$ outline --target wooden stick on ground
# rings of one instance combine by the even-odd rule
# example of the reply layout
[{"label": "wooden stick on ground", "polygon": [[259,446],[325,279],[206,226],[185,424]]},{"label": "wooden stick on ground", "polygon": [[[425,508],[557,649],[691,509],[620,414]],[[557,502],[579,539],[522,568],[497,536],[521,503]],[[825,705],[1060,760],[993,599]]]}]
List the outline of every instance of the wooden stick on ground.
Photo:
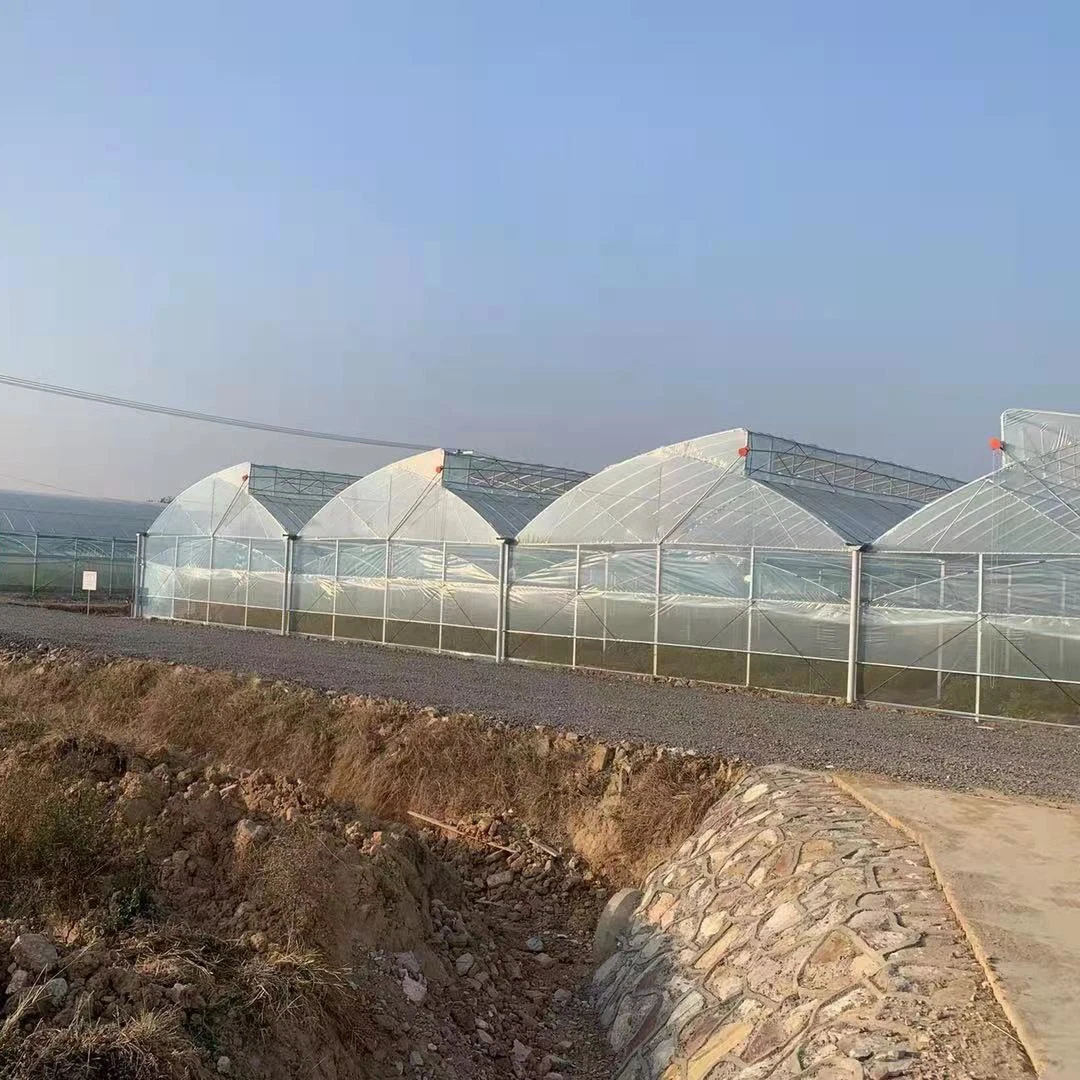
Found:
[{"label": "wooden stick on ground", "polygon": [[409,810],[408,815],[430,825],[437,827],[468,840],[481,843],[493,848],[515,855],[521,854],[518,850],[508,847],[485,838],[471,836],[459,829],[445,822],[421,813]]}]

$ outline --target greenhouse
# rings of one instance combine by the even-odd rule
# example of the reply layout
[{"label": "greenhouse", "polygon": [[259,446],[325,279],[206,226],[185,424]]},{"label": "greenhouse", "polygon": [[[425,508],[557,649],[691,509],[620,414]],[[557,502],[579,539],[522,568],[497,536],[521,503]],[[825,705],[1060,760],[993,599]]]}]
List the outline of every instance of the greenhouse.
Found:
[{"label": "greenhouse", "polygon": [[291,538],[315,511],[357,479],[352,476],[244,462],[219,471],[196,482],[172,500],[141,539],[141,575],[136,615],[284,631],[286,622],[285,587]]},{"label": "greenhouse", "polygon": [[523,529],[511,554],[506,657],[823,694],[851,696],[853,606],[858,604],[858,565],[852,554],[928,502],[957,488],[960,481],[894,464],[819,448],[739,428],[656,449],[609,467],[563,494]]},{"label": "greenhouse", "polygon": [[467,452],[436,449],[396,462],[363,477],[331,498],[301,529],[292,554],[290,630],[301,633],[495,657],[500,660],[508,542],[548,504],[588,476],[578,471],[511,461]]},{"label": "greenhouse", "polygon": [[97,571],[98,595],[110,599],[131,597],[138,532],[148,527],[160,509],[156,504],[7,490],[0,493],[0,592],[36,597],[59,597],[86,596],[82,589],[82,571]]},{"label": "greenhouse", "polygon": [[1002,416],[1002,437],[994,442],[1003,466],[930,504],[885,533],[863,559],[864,597],[860,631],[861,693],[866,699],[983,714],[1080,723],[1080,415],[1010,410]]}]

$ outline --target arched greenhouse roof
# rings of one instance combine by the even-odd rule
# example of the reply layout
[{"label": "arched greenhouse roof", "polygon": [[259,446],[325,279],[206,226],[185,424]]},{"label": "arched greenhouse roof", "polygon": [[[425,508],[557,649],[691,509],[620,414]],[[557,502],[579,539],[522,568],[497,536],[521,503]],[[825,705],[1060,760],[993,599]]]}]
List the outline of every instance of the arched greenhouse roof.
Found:
[{"label": "arched greenhouse roof", "polygon": [[0,533],[35,536],[70,537],[97,539],[134,539],[139,532],[145,531],[154,520],[160,509],[159,504],[18,491],[0,491]]},{"label": "arched greenhouse roof", "polygon": [[919,510],[880,537],[874,545],[877,549],[942,553],[1080,554],[1080,415],[1013,409],[1002,414],[1002,439],[1003,467],[969,483]]},{"label": "arched greenhouse roof", "polygon": [[516,537],[521,528],[553,500],[589,475],[575,470],[510,461],[464,451],[434,449],[391,464],[356,481],[327,502],[300,531],[302,539],[391,539],[462,543],[491,543]]},{"label": "arched greenhouse roof", "polygon": [[930,500],[959,486],[961,481],[890,463],[825,449],[739,428],[659,448],[613,465],[575,486],[536,516],[517,538],[524,544],[657,544],[760,546],[794,549],[837,549],[867,543]]},{"label": "arched greenhouse roof", "polygon": [[161,512],[148,530],[151,535],[186,536],[210,536],[279,539],[285,534],[295,535],[311,516],[331,498],[358,478],[348,475],[242,462],[221,470],[201,479],[176,496]]}]

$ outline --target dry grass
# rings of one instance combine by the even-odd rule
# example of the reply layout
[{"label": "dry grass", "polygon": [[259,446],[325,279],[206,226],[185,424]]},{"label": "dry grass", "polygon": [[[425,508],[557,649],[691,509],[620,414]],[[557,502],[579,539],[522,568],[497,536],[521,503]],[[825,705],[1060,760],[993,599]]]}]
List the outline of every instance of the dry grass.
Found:
[{"label": "dry grass", "polygon": [[150,754],[171,748],[238,765],[294,775],[334,799],[361,807],[380,816],[401,819],[412,809],[446,820],[481,812],[509,810],[551,843],[576,845],[614,883],[631,883],[690,833],[706,807],[730,784],[733,772],[717,759],[669,757],[624,776],[617,798],[609,790],[610,773],[593,774],[587,768],[592,742],[552,746],[534,731],[503,728],[468,716],[434,717],[401,703],[330,697],[319,692],[217,672],[142,661],[36,663],[21,657],[0,665],[0,738],[4,719],[29,718],[34,725],[114,739]]},{"label": "dry grass", "polygon": [[113,837],[104,804],[94,790],[74,785],[59,771],[54,761],[41,761],[28,756],[14,758],[0,773],[0,907],[9,914],[19,911],[69,905],[85,898],[112,857]]},{"label": "dry grass", "polygon": [[262,1028],[267,1029],[289,1017],[303,1021],[309,1017],[314,1003],[323,1004],[349,990],[348,974],[328,965],[318,952],[291,950],[255,955],[246,960],[239,972],[237,984],[244,995],[244,1006]]},{"label": "dry grass", "polygon": [[181,1014],[176,1010],[159,1010],[120,1022],[91,1021],[77,1018],[64,1028],[41,1027],[24,1036],[19,1036],[16,1014],[9,1016],[0,1033],[0,1075],[7,1080],[180,1080],[192,1077],[199,1064],[198,1056],[183,1030]]}]

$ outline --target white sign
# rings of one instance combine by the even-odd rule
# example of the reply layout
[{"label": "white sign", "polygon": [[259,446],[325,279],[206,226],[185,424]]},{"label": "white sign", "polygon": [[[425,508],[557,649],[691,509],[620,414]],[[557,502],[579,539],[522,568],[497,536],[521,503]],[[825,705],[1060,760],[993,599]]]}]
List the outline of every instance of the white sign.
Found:
[{"label": "white sign", "polygon": [[82,578],[82,588],[86,591],[93,591],[97,590],[97,571],[83,571]]}]

